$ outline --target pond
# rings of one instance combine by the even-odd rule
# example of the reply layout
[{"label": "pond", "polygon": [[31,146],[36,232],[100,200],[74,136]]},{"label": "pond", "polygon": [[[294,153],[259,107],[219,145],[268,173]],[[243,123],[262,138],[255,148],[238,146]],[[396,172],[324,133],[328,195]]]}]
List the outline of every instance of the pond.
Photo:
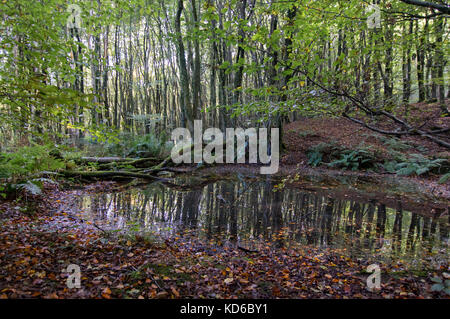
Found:
[{"label": "pond", "polygon": [[407,204],[400,199],[386,204],[379,200],[361,197],[355,199],[345,193],[338,195],[325,189],[315,190],[289,186],[279,187],[278,182],[268,179],[251,179],[235,178],[213,181],[190,187],[176,187],[158,183],[116,191],[97,193],[78,192],[70,207],[65,208],[82,213],[83,217],[105,229],[149,232],[163,237],[200,239],[200,242],[209,242],[218,247],[233,245],[242,249],[257,250],[262,246],[270,245],[276,248],[316,247],[335,249],[356,258],[374,257],[392,261],[407,260],[419,266],[441,261],[448,261],[450,225],[448,211]]}]

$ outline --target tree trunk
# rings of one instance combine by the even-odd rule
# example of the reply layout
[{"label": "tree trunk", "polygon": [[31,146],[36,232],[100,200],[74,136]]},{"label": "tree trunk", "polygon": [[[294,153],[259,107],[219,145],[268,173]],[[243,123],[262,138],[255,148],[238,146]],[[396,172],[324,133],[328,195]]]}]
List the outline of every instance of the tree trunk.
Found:
[{"label": "tree trunk", "polygon": [[175,21],[175,28],[177,41],[178,59],[179,66],[180,72],[180,85],[181,89],[180,100],[180,104],[182,112],[182,120],[181,118],[182,125],[190,130],[191,134],[193,134],[193,111],[190,103],[189,84],[189,77],[186,63],[185,50],[182,37],[181,30],[181,16],[183,9],[183,0],[178,0],[178,6]]}]

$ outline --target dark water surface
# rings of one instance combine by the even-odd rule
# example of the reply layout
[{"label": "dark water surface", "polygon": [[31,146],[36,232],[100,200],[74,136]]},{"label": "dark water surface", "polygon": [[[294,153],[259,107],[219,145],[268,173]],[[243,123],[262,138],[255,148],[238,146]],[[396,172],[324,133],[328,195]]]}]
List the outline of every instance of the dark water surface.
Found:
[{"label": "dark water surface", "polygon": [[192,236],[219,245],[236,245],[249,249],[257,249],[262,245],[272,245],[276,248],[281,247],[309,246],[338,249],[354,257],[377,256],[395,261],[400,259],[421,265],[441,260],[449,262],[449,216],[445,211],[441,214],[421,208],[414,212],[404,210],[401,200],[391,207],[371,199],[352,200],[345,195],[338,198],[324,191],[317,192],[303,189],[285,187],[281,190],[274,191],[275,182],[268,180],[245,181],[241,179],[218,181],[192,189],[175,189],[156,183],[119,192],[78,195],[69,209],[83,213],[83,218],[109,229],[124,229],[128,231],[148,231],[164,237]]}]

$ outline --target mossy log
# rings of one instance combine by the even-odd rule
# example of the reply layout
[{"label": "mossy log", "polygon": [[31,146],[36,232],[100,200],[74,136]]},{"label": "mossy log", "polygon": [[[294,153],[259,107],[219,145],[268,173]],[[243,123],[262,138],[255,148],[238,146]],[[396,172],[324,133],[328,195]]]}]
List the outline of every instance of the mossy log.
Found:
[{"label": "mossy log", "polygon": [[145,168],[150,167],[159,163],[162,160],[157,158],[152,157],[150,158],[131,159],[126,161],[112,162],[99,164],[99,168],[102,169],[109,169],[119,167],[129,167],[131,166],[137,168]]},{"label": "mossy log", "polygon": [[[178,166],[172,162],[172,157],[170,155],[162,160],[154,157],[140,158],[103,157],[83,157],[77,161],[79,164],[98,163],[99,171],[85,171],[65,170],[57,173],[60,175],[67,177],[76,177],[88,179],[93,178],[102,178],[106,179],[111,178],[137,178],[154,181],[162,181],[167,182],[168,178],[163,178],[152,175],[161,171],[172,171],[171,166]],[[194,148],[194,144],[191,144],[179,150],[180,155],[184,151]],[[174,171],[175,173],[179,173],[178,171]]]},{"label": "mossy log", "polygon": [[82,158],[76,160],[75,162],[82,164],[85,163],[102,163],[123,162],[136,160],[135,158],[131,158],[113,157],[80,157]]},{"label": "mossy log", "polygon": [[59,174],[66,177],[94,178],[111,178],[118,177],[135,178],[139,178],[154,181],[167,181],[167,179],[147,174],[125,171],[60,171]]},{"label": "mossy log", "polygon": [[[165,167],[170,166],[176,166],[179,164],[174,164],[172,160],[172,154],[168,156],[162,161],[162,162],[152,168],[152,170],[160,170]],[[190,144],[182,148],[181,147],[178,151],[178,155],[182,154],[193,149],[195,144]]]}]

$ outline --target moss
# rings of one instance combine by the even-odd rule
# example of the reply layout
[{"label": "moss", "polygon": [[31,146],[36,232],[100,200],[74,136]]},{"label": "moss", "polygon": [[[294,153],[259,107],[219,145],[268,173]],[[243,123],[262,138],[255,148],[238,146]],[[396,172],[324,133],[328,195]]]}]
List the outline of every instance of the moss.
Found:
[{"label": "moss", "polygon": [[147,264],[146,266],[147,268],[151,268],[156,274],[163,277],[166,276],[175,280],[177,284],[180,284],[187,281],[193,281],[193,279],[191,275],[187,273],[181,272],[175,272],[173,265],[167,264]]},{"label": "moss", "polygon": [[394,271],[388,273],[388,275],[394,278],[398,278],[407,277],[412,275],[415,277],[427,278],[432,270],[422,269],[411,269],[407,271],[406,270]]}]

